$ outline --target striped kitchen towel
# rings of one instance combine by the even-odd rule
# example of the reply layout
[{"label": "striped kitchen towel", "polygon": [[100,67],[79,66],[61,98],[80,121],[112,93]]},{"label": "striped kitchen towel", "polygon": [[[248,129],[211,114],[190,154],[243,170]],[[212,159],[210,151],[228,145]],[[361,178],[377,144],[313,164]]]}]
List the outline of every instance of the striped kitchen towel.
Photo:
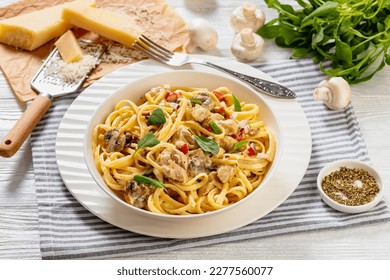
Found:
[{"label": "striped kitchen towel", "polygon": [[251,224],[231,232],[210,237],[190,239],[167,239],[144,236],[123,230],[105,222],[92,214],[74,199],[62,182],[56,163],[55,150],[56,131],[66,110],[77,96],[77,94],[57,99],[31,135],[34,169],[39,212],[41,252],[44,259],[97,259],[118,258],[214,244],[232,242],[248,239],[321,229],[330,229],[389,221],[390,213],[386,204],[382,200],[372,211],[353,215],[337,212],[323,203],[316,189],[316,178],[320,169],[328,162],[344,158],[353,158],[369,162],[369,156],[351,105],[342,111],[327,110],[322,102],[313,101],[312,91],[325,77],[310,60],[288,60],[275,63],[257,63],[252,66],[270,75],[283,84],[296,92],[298,101],[305,112],[311,128],[312,138],[312,156],[306,173],[300,184],[291,196],[271,213]]}]

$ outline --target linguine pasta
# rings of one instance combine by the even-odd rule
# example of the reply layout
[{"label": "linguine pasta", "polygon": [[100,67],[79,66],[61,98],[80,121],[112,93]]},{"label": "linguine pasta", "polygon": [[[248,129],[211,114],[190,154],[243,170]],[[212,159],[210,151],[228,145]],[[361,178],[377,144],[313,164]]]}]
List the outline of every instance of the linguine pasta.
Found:
[{"label": "linguine pasta", "polygon": [[207,89],[172,88],[167,84],[150,89],[138,105],[129,100],[121,100],[103,123],[97,125],[93,130],[92,145],[95,163],[106,184],[125,201],[133,206],[157,213],[177,215],[199,214],[224,208],[244,198],[260,185],[274,158],[276,144],[272,133],[258,117],[259,107],[255,104],[240,102],[234,94],[226,87],[221,87],[211,91]]}]

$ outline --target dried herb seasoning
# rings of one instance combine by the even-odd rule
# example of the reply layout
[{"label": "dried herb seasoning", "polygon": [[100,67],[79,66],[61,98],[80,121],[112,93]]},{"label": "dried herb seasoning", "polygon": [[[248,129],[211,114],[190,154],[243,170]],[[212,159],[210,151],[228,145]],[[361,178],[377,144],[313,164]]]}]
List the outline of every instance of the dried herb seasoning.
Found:
[{"label": "dried herb seasoning", "polygon": [[341,167],[340,169],[331,173],[323,178],[321,185],[323,190],[330,198],[339,203],[344,205],[353,206],[363,205],[372,201],[379,191],[379,187],[374,177],[370,175],[367,171],[357,168],[353,168]]}]

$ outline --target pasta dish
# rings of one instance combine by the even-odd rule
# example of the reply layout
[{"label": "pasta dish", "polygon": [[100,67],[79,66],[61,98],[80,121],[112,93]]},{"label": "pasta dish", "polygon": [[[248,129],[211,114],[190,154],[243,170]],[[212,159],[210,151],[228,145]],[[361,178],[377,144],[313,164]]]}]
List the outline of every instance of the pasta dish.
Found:
[{"label": "pasta dish", "polygon": [[272,163],[276,148],[275,140],[272,133],[259,118],[259,106],[241,101],[237,97],[229,88],[221,87],[211,91],[203,88],[175,88],[168,85],[160,85],[149,90],[138,103],[127,100],[120,101],[102,123],[93,127],[92,146],[95,163],[106,184],[120,197],[129,204],[155,213],[175,215],[199,214],[221,209],[240,201],[260,185]]}]

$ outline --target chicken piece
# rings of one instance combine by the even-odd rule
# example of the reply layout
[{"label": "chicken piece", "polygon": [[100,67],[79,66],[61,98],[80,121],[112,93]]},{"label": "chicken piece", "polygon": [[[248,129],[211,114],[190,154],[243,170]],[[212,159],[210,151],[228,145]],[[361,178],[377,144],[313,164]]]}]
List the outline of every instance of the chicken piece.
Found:
[{"label": "chicken piece", "polygon": [[226,165],[221,165],[217,170],[217,176],[223,184],[224,183],[229,182],[233,177],[235,172],[234,167]]},{"label": "chicken piece", "polygon": [[188,180],[187,167],[188,169],[188,159],[185,154],[180,151],[176,149],[165,149],[160,155],[157,160],[163,170],[164,176],[171,179],[181,182],[184,182]]},{"label": "chicken piece", "polygon": [[199,148],[200,149],[193,150],[188,152],[187,157],[188,155],[189,161],[188,170],[191,176],[195,176],[203,172],[208,172],[211,167],[212,163],[209,157],[208,157],[204,154],[203,150]]},{"label": "chicken piece", "polygon": [[217,122],[215,121],[224,120],[224,118],[221,114],[217,113],[212,113],[203,121],[202,126],[205,127],[209,126],[212,121]]},{"label": "chicken piece", "polygon": [[180,151],[176,149],[167,148],[159,155],[158,162],[162,165],[169,165],[171,161],[175,163],[181,167],[186,170],[188,167],[188,159],[185,154]]},{"label": "chicken piece", "polygon": [[144,184],[139,184],[135,181],[133,180],[128,182],[122,192],[125,200],[127,203],[132,205],[138,208],[144,208],[147,204],[148,197],[154,192],[155,188],[149,186]]},{"label": "chicken piece", "polygon": [[108,153],[115,152],[120,152],[124,147],[126,143],[126,135],[122,133],[117,129],[112,129],[114,130],[107,131],[104,135],[104,142],[106,146],[106,149]]},{"label": "chicken piece", "polygon": [[219,120],[215,121],[218,126],[222,127],[225,131],[227,135],[236,134],[239,128],[238,124],[232,119],[228,119],[226,120]]},{"label": "chicken piece", "polygon": [[234,146],[238,141],[232,137],[230,136],[225,136],[225,137],[217,141],[221,148],[222,148],[226,151],[231,152],[233,151]]},{"label": "chicken piece", "polygon": [[194,108],[191,109],[191,112],[190,112],[193,119],[198,122],[203,122],[207,117],[211,115],[211,111],[206,108],[198,104],[196,104]]},{"label": "chicken piece", "polygon": [[161,166],[163,170],[164,176],[170,179],[172,179],[179,182],[184,182],[188,181],[188,175],[186,170],[176,163],[172,161],[170,161],[168,165],[163,165]]},{"label": "chicken piece", "polygon": [[195,145],[195,141],[192,135],[187,127],[183,126],[179,126],[177,130],[173,135],[171,139],[172,143],[178,148],[182,147],[184,143],[188,145],[188,148],[193,148]]}]

